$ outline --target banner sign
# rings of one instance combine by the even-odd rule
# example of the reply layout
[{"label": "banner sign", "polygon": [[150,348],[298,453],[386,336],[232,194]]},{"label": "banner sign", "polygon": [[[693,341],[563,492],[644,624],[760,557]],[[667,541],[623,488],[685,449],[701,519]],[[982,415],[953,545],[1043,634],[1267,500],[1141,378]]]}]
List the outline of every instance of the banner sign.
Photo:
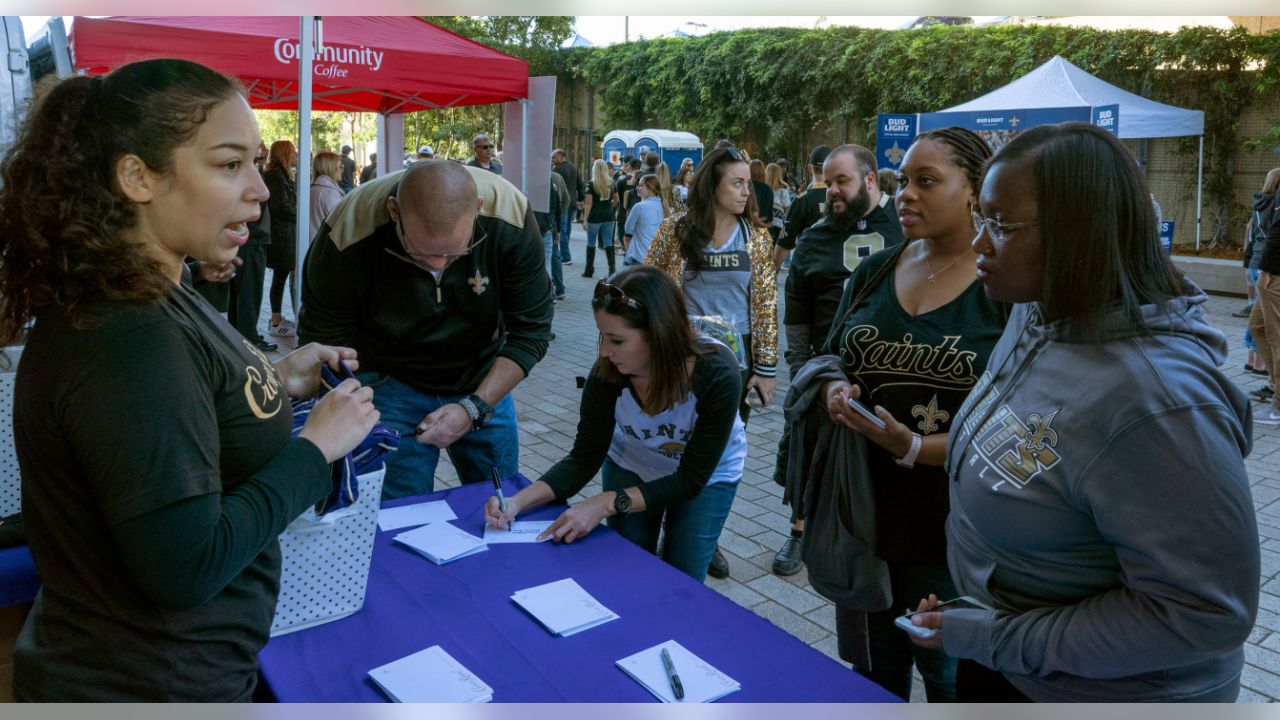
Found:
[{"label": "banner sign", "polygon": [[1160,232],[1159,237],[1161,248],[1166,255],[1171,254],[1171,250],[1173,242],[1175,221],[1164,221],[1160,223]]},{"label": "banner sign", "polygon": [[1118,126],[1119,104],[1096,107],[1092,109],[1091,118],[1091,123],[1097,126],[1107,130],[1114,135],[1118,134]]},{"label": "banner sign", "polygon": [[917,133],[917,116],[913,114],[880,114],[878,118],[876,153],[877,165],[882,168],[898,169],[907,150]]}]

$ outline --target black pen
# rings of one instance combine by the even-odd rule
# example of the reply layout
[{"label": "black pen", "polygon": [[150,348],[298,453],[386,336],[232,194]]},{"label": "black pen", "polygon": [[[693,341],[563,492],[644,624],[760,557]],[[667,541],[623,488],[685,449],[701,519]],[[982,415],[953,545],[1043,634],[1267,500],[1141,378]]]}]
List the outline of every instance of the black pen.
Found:
[{"label": "black pen", "polygon": [[492,468],[492,480],[496,495],[499,500],[500,506],[500,511],[505,514],[507,511],[507,504],[501,488],[500,477],[496,466]]},{"label": "black pen", "polygon": [[665,647],[661,649],[661,659],[675,697],[678,700],[683,700],[684,696],[684,692],[680,678],[677,673],[669,651]]}]

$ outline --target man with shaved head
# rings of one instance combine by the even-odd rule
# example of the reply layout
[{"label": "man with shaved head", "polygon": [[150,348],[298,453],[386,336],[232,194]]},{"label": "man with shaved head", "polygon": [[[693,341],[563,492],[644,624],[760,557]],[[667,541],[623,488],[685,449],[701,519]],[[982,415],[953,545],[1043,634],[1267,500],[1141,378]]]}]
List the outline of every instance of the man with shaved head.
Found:
[{"label": "man with shaved head", "polygon": [[462,483],[490,481],[494,467],[504,478],[519,471],[515,407],[510,392],[545,354],[551,334],[553,292],[545,269],[542,235],[524,194],[497,174],[447,161],[429,159],[363,185],[342,200],[326,220],[310,248],[305,264],[298,332],[302,342],[318,341],[357,349],[360,381],[373,387],[382,420],[402,432],[400,451],[389,454],[383,496],[388,499],[432,492],[440,449],[447,449]]}]

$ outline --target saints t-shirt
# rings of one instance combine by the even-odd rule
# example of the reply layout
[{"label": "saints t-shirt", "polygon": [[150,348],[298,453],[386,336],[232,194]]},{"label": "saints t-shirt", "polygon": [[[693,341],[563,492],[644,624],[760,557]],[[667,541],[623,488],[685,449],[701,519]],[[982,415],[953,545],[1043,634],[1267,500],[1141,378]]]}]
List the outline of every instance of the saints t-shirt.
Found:
[{"label": "saints t-shirt", "polygon": [[709,246],[705,247],[704,266],[696,270],[687,262],[683,278],[683,289],[689,314],[699,316],[720,316],[733,323],[739,335],[750,335],[749,295],[750,291],[751,263],[746,236],[743,232],[742,223],[738,223],[730,239],[718,249]]},{"label": "saints t-shirt", "polygon": [[[307,506],[327,494],[330,474],[322,453],[308,439],[290,439],[292,415],[289,399],[271,363],[186,285],[173,286],[165,298],[149,303],[104,303],[94,306],[88,329],[72,328],[58,306],[40,312],[20,362],[15,389],[15,443],[23,480],[24,521],[43,586],[14,652],[14,685],[19,700],[122,701],[248,701],[256,682],[257,654],[267,641],[280,579],[279,533]],[[185,565],[164,562],[189,548],[204,551]]]},{"label": "saints t-shirt", "polygon": [[[867,406],[883,405],[897,420],[922,437],[949,432],[953,418],[982,373],[1008,319],[1008,305],[991,300],[977,280],[952,301],[932,311],[912,317],[899,303],[895,289],[896,270],[891,270],[845,321],[833,329],[825,351],[839,356],[848,377],[862,388]],[[888,451],[869,441],[867,445],[876,503],[877,555],[888,561],[921,564],[946,563],[944,524],[950,508],[947,475],[941,466],[900,467]],[[838,322],[855,295],[894,254],[893,248],[877,252],[859,264],[848,283],[836,316]]]}]

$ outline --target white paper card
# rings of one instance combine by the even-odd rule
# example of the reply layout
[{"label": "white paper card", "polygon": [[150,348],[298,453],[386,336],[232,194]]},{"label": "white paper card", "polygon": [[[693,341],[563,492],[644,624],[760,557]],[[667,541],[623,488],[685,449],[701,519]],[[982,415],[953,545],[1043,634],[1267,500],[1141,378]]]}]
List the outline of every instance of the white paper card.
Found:
[{"label": "white paper card", "polygon": [[436,522],[402,533],[394,537],[395,541],[402,543],[436,563],[441,564],[488,549],[485,541],[447,522]]},{"label": "white paper card", "polygon": [[446,501],[432,501],[398,507],[381,509],[378,516],[378,526],[381,531],[386,531],[456,519],[456,515]]},{"label": "white paper card", "polygon": [[492,698],[492,689],[440,647],[436,645],[369,671],[370,678],[395,702],[458,703],[489,702]]},{"label": "white paper card", "polygon": [[[616,665],[665,703],[709,703],[741,689],[739,683],[704,661],[672,639],[617,661]],[[661,651],[664,647],[668,650],[684,691],[684,697],[681,701],[676,699],[661,659]]]},{"label": "white paper card", "polygon": [[538,536],[546,530],[554,521],[519,521],[512,522],[509,531],[486,526],[484,537],[485,542],[490,544],[499,543],[529,543],[544,542],[550,539],[550,537],[538,541]]},{"label": "white paper card", "polygon": [[566,637],[610,621],[618,619],[618,615],[602,605],[571,578],[565,579],[518,591],[511,598],[554,634]]}]

